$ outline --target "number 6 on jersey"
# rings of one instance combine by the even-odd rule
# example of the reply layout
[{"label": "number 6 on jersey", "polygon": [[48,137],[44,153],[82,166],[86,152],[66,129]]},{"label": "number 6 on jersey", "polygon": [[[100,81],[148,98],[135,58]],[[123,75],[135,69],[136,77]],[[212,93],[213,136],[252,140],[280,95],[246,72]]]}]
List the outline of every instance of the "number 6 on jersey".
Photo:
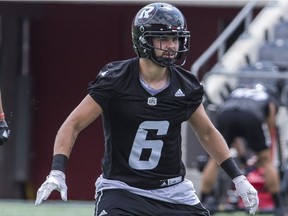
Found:
[{"label": "number 6 on jersey", "polygon": [[[158,165],[161,155],[161,153],[163,145],[163,141],[161,140],[146,140],[149,128],[151,130],[157,130],[157,135],[166,135],[169,127],[169,122],[167,121],[146,121],[142,123],[141,123],[137,131],[137,133],[135,137],[129,158],[129,165],[133,168],[139,170],[148,170],[153,169]],[[141,160],[141,156],[144,149],[148,149],[152,151],[148,160]]]}]

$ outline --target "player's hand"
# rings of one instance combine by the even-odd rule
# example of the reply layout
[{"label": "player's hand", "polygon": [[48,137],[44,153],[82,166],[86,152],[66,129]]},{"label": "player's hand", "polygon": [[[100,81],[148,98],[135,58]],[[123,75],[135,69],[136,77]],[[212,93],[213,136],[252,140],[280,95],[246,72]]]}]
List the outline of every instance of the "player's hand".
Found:
[{"label": "player's hand", "polygon": [[0,145],[4,144],[8,139],[9,137],[10,131],[6,122],[5,121],[1,121],[0,124]]},{"label": "player's hand", "polygon": [[249,209],[249,214],[255,214],[255,213],[257,210],[259,203],[258,193],[254,187],[250,184],[244,175],[242,175],[233,179],[234,185],[235,183],[236,190],[239,196],[241,197],[245,207]]},{"label": "player's hand", "polygon": [[37,195],[35,203],[36,206],[41,204],[43,200],[46,200],[49,196],[53,190],[57,190],[60,192],[62,200],[67,201],[67,187],[65,181],[65,175],[62,171],[56,170],[52,170],[46,180],[37,191]]}]

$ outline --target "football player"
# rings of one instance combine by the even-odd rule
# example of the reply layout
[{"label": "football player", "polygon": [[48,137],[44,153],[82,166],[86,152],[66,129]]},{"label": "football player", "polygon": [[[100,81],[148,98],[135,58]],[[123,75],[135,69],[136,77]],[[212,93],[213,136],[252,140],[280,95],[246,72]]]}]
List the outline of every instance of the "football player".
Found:
[{"label": "football player", "polygon": [[189,50],[190,36],[183,14],[174,5],[163,3],[152,3],[141,8],[132,21],[132,41],[137,57],[109,63],[102,68],[94,81],[89,84],[88,94],[69,116],[60,128],[55,139],[52,169],[47,179],[38,190],[35,204],[38,205],[49,196],[53,190],[59,190],[63,200],[67,200],[67,187],[65,181],[65,173],[66,165],[75,141],[79,133],[101,115],[103,120],[105,140],[105,150],[102,162],[102,174],[96,181],[96,193],[95,216],[110,215],[199,215],[209,215],[209,211],[202,205],[197,196],[192,182],[185,178],[185,168],[181,158],[181,123],[188,120],[204,148],[232,178],[238,191],[250,213],[254,214],[258,205],[258,199],[257,192],[243,175],[231,157],[228,147],[223,138],[210,121],[202,105],[203,88],[195,76],[182,68]]},{"label": "football player", "polygon": [[[257,156],[258,160],[257,164],[264,169],[265,187],[271,193],[275,206],[275,215],[283,215],[282,210],[280,196],[280,176],[272,161],[273,154],[271,154],[272,140],[271,136],[276,129],[276,118],[279,102],[277,99],[275,91],[259,83],[244,86],[240,86],[233,90],[229,96],[220,107],[216,124],[218,129],[221,133],[230,147],[233,145],[238,152],[239,160],[246,164],[245,157],[247,153],[244,146],[243,148],[240,141],[244,139],[248,146]],[[217,176],[218,166],[214,160],[210,159],[207,165],[204,169],[202,179],[201,200],[204,204],[211,192]]]}]

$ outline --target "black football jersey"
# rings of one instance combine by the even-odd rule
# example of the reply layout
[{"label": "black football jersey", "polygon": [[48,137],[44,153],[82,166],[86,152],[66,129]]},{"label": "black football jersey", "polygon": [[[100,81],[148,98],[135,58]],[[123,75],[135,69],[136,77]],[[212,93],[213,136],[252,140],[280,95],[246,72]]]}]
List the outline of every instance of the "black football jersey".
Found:
[{"label": "black football jersey", "polygon": [[94,100],[100,105],[103,110],[102,118],[103,122],[105,142],[105,150],[102,162],[102,169],[104,178],[122,181],[131,186],[147,189],[153,189],[166,186],[182,181],[185,175],[185,169],[181,157],[181,123],[187,120],[202,102],[203,88],[194,75],[181,68],[170,67],[170,85],[165,89],[152,97],[143,87],[140,82],[139,75],[139,58],[125,60],[109,63],[101,69],[95,80],[90,83],[88,89],[89,93]]},{"label": "black football jersey", "polygon": [[235,88],[237,89],[233,90],[228,98],[223,104],[220,110],[220,112],[222,112],[228,110],[236,110],[252,114],[258,118],[259,120],[264,121],[268,114],[269,110],[269,103],[272,102],[274,103],[273,97],[264,90],[259,89],[241,88]]}]

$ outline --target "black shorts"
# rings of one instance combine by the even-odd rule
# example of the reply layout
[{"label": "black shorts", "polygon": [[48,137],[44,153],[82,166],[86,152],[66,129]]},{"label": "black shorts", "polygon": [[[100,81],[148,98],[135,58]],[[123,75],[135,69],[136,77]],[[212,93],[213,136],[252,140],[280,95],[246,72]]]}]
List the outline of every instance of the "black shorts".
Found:
[{"label": "black shorts", "polygon": [[266,149],[270,147],[271,143],[271,139],[269,136],[269,132],[263,128],[263,122],[257,118],[257,117],[250,113],[237,110],[225,111],[218,116],[217,127],[219,131],[223,136],[229,146],[230,147],[236,137],[240,137],[244,138],[247,142],[248,146],[256,153]]},{"label": "black shorts", "polygon": [[208,210],[203,207],[201,203],[191,206],[192,205],[174,204],[153,199],[138,195],[130,192],[126,190],[118,189],[112,189],[98,192],[95,205],[95,212],[94,216],[191,216],[195,215],[208,216],[210,215]]}]

